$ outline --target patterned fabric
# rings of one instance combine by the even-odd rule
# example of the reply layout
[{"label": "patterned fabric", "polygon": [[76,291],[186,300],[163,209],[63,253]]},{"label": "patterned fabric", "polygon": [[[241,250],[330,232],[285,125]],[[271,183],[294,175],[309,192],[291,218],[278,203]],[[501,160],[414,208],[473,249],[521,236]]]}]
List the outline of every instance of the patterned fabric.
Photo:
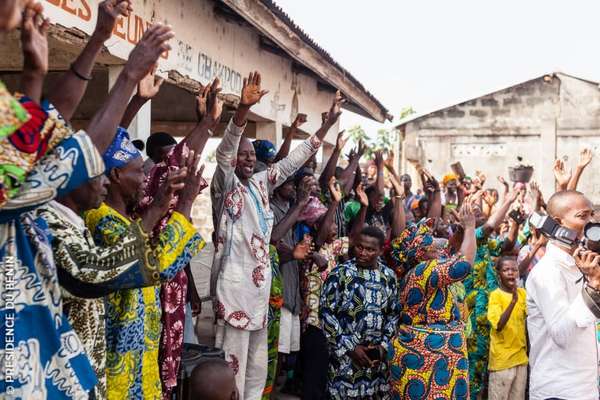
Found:
[{"label": "patterned fabric", "polygon": [[268,249],[273,223],[273,213],[270,206],[269,195],[270,190],[282,184],[316,152],[321,143],[315,135],[298,146],[285,158],[272,165],[265,171],[254,174],[244,186],[235,173],[235,166],[237,151],[243,128],[238,127],[230,120],[216,154],[218,166],[211,182],[211,197],[217,247],[211,273],[211,295],[216,296],[214,306],[217,319],[226,322],[234,328],[254,331],[263,329],[266,325],[271,284],[271,269]]},{"label": "patterned fabric", "polygon": [[360,399],[371,398],[388,399],[390,389],[388,378],[387,366],[385,362],[374,368],[361,368],[354,365],[347,353],[360,344],[380,345],[388,350],[397,327],[399,306],[398,302],[396,274],[381,262],[376,269],[371,270],[358,267],[355,258],[334,268],[329,274],[324,284],[320,302],[320,315],[323,322],[323,329],[329,343],[330,354],[328,390],[330,398],[341,399],[355,398]]},{"label": "patterned fabric", "polygon": [[468,364],[464,326],[460,310],[460,304],[449,289],[450,284],[460,282],[471,272],[471,265],[462,258],[455,257],[447,259],[424,261],[408,271],[399,285],[400,304],[402,305],[398,331],[389,354],[394,399],[468,399]]},{"label": "patterned fabric", "polygon": [[159,278],[158,260],[152,251],[147,237],[137,223],[131,224],[126,235],[112,247],[99,247],[95,245],[90,231],[86,228],[83,220],[70,209],[53,201],[35,210],[35,215],[46,220],[52,238],[51,242],[62,291],[64,312],[83,344],[85,351],[89,356],[99,382],[95,389],[96,400],[106,399],[106,343],[104,295],[116,290],[155,285]]},{"label": "patterned fabric", "polygon": [[[159,350],[159,364],[161,368],[161,380],[163,388],[163,398],[170,398],[171,391],[177,384],[177,376],[183,350],[183,336],[170,333],[185,324],[185,306],[187,301],[188,279],[185,270],[181,270],[169,281],[162,284],[160,292],[160,300],[162,307],[161,322],[162,326],[161,339]],[[175,146],[163,162],[154,165],[147,175],[144,192],[144,196],[137,208],[136,213],[141,215],[147,207],[151,204],[154,197],[162,187],[168,176],[168,172],[178,170],[181,163],[182,157],[187,157],[189,150],[184,140]],[[154,229],[153,236],[158,236],[165,227],[170,216],[178,200],[178,196],[173,196],[168,212],[161,220]]]},{"label": "patterned fabric", "polygon": [[106,174],[108,175],[113,168],[121,168],[137,158],[142,157],[140,152],[132,143],[129,137],[127,130],[121,127],[118,127],[116,134],[113,140],[102,156],[106,167]]},{"label": "patterned fabric", "polygon": [[322,216],[326,214],[327,208],[318,198],[314,196],[310,196],[309,201],[303,209],[298,217],[298,222],[306,222],[309,226],[313,226]]},{"label": "patterned fabric", "polygon": [[[2,150],[0,154],[0,208],[4,206],[7,200],[15,196],[19,192],[27,174],[32,171],[35,164],[61,141],[71,135],[73,131],[65,123],[60,115],[51,104],[44,102],[41,106],[25,96],[16,96],[19,105],[9,98],[5,88],[0,86],[0,98],[7,102],[11,111],[2,109],[2,134],[0,134],[0,146]],[[50,188],[37,187],[35,191],[29,191],[26,197],[28,202],[34,200],[45,203],[54,197],[52,191],[48,192],[41,189],[49,189],[56,186],[52,184]],[[8,132],[19,124],[20,128],[8,135]]]},{"label": "patterned fabric", "polygon": [[[161,328],[161,311],[159,298],[160,286],[154,286],[138,289],[122,290],[108,295],[106,300],[107,379],[108,399],[160,399],[162,394],[158,358],[158,352]],[[169,281],[203,248],[204,243],[189,221],[180,214],[174,212],[159,237],[159,243],[156,250],[160,267],[160,281]],[[87,212],[85,216],[86,224],[92,233],[96,244],[103,246],[112,246],[122,241],[129,231],[130,220],[104,203],[100,208]],[[177,325],[170,333],[174,340],[183,335],[183,325]]]},{"label": "patterned fabric", "polygon": [[303,274],[302,285],[302,292],[304,300],[305,310],[303,314],[307,317],[302,322],[304,330],[309,324],[319,328],[321,327],[321,321],[319,317],[320,300],[323,285],[330,271],[332,271],[338,263],[338,259],[343,255],[347,255],[349,247],[349,240],[346,236],[341,238],[336,239],[331,243],[324,244],[319,251],[319,254],[327,259],[328,264],[326,269],[321,272],[315,264],[308,265],[308,270]]},{"label": "patterned fabric", "polygon": [[487,367],[489,355],[489,337],[490,326],[487,317],[487,311],[490,292],[498,287],[494,258],[500,256],[503,241],[486,237],[482,226],[476,229],[477,251],[472,271],[463,283],[467,294],[466,301],[469,311],[473,331],[471,336],[467,338],[469,361],[469,381],[471,398],[475,399],[479,393],[486,395],[487,391],[485,385],[487,374]]},{"label": "patterned fabric", "polygon": [[[83,346],[64,314],[60,289],[46,222],[29,212],[24,212],[40,199],[32,200],[29,196],[28,184],[40,191],[49,193],[53,196],[66,194],[102,171],[102,161],[89,137],[82,131],[64,140],[34,166],[27,178],[26,189],[8,201],[0,213],[0,259],[2,263],[0,307],[0,342],[5,344],[0,351],[0,398],[23,399],[86,399],[97,381]],[[4,155],[9,143],[4,140],[0,146],[0,155]],[[14,343],[14,348],[9,347],[9,343]]]},{"label": "patterned fabric", "polygon": [[278,354],[278,348],[280,324],[281,309],[283,305],[283,284],[280,273],[279,266],[279,258],[275,246],[270,245],[269,250],[271,262],[272,276],[271,289],[269,303],[268,326],[268,372],[267,379],[263,393],[262,400],[269,400],[276,381]]},{"label": "patterned fabric", "polygon": [[433,237],[431,233],[431,229],[429,223],[432,220],[423,220],[416,224],[409,224],[399,237],[393,240],[391,244],[391,254],[399,276],[405,275],[404,273],[417,265],[423,259],[423,255],[427,252],[428,248],[433,245]]}]

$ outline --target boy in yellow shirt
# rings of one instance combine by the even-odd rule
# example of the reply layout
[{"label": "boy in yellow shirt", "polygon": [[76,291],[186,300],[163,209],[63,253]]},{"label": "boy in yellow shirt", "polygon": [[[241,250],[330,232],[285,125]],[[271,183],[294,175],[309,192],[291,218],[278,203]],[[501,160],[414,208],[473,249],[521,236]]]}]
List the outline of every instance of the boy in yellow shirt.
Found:
[{"label": "boy in yellow shirt", "polygon": [[496,267],[499,279],[499,288],[490,293],[488,309],[488,319],[491,325],[490,336],[489,379],[489,400],[524,400],[526,388],[528,359],[527,354],[526,331],[526,294],[525,289],[516,287],[519,276],[517,261],[515,257],[501,257],[498,261]]}]

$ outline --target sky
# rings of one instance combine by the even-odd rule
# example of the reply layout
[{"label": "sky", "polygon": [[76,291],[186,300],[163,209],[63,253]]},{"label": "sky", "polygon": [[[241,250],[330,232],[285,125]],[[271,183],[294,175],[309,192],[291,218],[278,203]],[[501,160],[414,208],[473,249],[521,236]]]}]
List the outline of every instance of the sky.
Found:
[{"label": "sky", "polygon": [[394,122],[383,125],[346,111],[341,118],[342,129],[359,124],[373,137],[378,129],[395,127],[400,111],[405,107],[411,107],[418,113],[432,111],[438,108],[451,105],[549,73],[558,71],[593,80],[600,80],[600,2],[572,0],[557,1],[519,0],[486,1],[466,0],[437,1],[431,0],[318,0],[275,0],[278,5],[312,38],[340,64],[354,75],[395,117]]}]

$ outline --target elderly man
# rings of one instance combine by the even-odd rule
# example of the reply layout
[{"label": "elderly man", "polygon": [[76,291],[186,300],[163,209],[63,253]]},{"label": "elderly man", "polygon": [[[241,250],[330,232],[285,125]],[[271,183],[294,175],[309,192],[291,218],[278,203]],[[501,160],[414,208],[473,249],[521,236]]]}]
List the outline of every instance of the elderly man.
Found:
[{"label": "elderly man", "polygon": [[316,152],[329,128],[336,122],[340,114],[341,95],[337,94],[329,113],[331,117],[316,133],[284,158],[264,171],[254,174],[256,159],[255,150],[250,141],[242,136],[249,110],[268,92],[260,90],[261,76],[257,71],[244,80],[240,103],[235,115],[226,128],[222,141],[217,149],[217,166],[211,185],[216,250],[211,277],[211,294],[216,295],[215,310],[217,321],[216,345],[223,349],[236,374],[236,380],[241,396],[247,400],[260,398],[267,378],[267,317],[271,278],[269,246],[274,217],[269,202],[269,192],[282,184]]},{"label": "elderly man", "polygon": [[[583,287],[597,292],[600,288],[600,279],[598,257],[592,257],[573,246],[569,246],[551,239],[545,254],[532,271],[526,281],[528,315],[527,324],[531,346],[530,353],[531,374],[530,379],[530,399],[539,400],[552,398],[586,400],[595,400],[599,399],[598,380],[598,358],[596,332],[597,319],[587,307],[582,296]],[[548,212],[559,224],[576,232],[581,239],[585,225],[591,220],[593,213],[592,204],[583,194],[576,191],[567,190],[555,194],[548,200]]]}]

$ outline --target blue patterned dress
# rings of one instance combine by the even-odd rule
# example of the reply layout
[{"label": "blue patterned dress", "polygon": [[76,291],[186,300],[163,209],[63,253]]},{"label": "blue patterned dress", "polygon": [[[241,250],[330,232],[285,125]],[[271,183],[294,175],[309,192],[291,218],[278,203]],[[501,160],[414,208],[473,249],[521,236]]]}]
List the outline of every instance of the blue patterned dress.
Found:
[{"label": "blue patterned dress", "polygon": [[403,278],[399,286],[400,302],[403,306],[400,316],[398,332],[393,341],[393,346],[388,355],[391,360],[391,377],[394,399],[424,400],[429,399],[468,399],[468,363],[463,319],[461,315],[461,304],[453,295],[450,289],[451,284],[462,281],[471,271],[471,265],[463,259],[455,258],[426,261],[409,270]]},{"label": "blue patterned dress", "polygon": [[[85,133],[79,132],[49,147],[53,150],[37,161],[28,174],[18,194],[9,199],[0,209],[0,293],[0,344],[0,398],[21,399],[58,399],[87,398],[97,381],[81,342],[71,327],[63,311],[62,299],[47,226],[44,219],[36,217],[30,210],[57,197],[66,195],[92,177],[103,174],[104,165],[92,142]],[[5,156],[10,145],[5,137],[0,144],[0,152]],[[43,149],[34,149],[43,155]]]},{"label": "blue patterned dress", "polygon": [[377,368],[362,368],[354,365],[347,353],[360,344],[382,345],[387,350],[395,332],[398,319],[398,302],[396,273],[381,262],[377,269],[364,269],[357,266],[356,260],[352,259],[338,266],[330,272],[324,284],[321,296],[320,311],[324,332],[330,346],[330,356],[328,389],[329,397],[337,399],[367,399],[371,398],[384,399],[389,398],[390,389],[386,363],[381,363]]}]

